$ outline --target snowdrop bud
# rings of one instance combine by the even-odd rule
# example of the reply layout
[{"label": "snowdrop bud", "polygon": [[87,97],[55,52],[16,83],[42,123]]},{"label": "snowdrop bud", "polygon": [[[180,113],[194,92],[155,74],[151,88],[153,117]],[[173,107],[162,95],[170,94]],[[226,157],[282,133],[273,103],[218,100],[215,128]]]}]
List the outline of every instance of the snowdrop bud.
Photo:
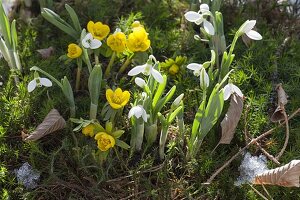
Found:
[{"label": "snowdrop bud", "polygon": [[203,68],[200,73],[200,86],[203,90],[207,88],[209,85],[209,78],[208,74],[207,74],[205,69]]},{"label": "snowdrop bud", "polygon": [[209,7],[208,4],[201,4],[200,7],[200,11],[202,12],[209,11]]},{"label": "snowdrop bud", "polygon": [[194,39],[198,41],[202,40],[201,39],[199,35],[194,35]]},{"label": "snowdrop bud", "polygon": [[180,103],[182,100],[184,96],[183,92],[182,94],[181,94],[173,101],[172,106],[177,107],[181,104]]},{"label": "snowdrop bud", "polygon": [[146,84],[146,83],[142,78],[136,77],[135,80],[135,82],[139,87],[144,88],[144,87]]}]

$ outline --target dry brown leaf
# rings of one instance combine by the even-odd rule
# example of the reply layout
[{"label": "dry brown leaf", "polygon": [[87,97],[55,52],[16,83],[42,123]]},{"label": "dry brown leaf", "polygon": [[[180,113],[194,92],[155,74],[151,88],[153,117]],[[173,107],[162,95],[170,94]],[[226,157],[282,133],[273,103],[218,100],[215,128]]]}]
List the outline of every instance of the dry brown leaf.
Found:
[{"label": "dry brown leaf", "polygon": [[300,187],[299,181],[300,171],[300,160],[292,160],[291,162],[285,165],[284,166],[269,170],[261,174],[256,175],[255,177],[254,184],[262,184],[277,185],[287,187]]},{"label": "dry brown leaf", "polygon": [[41,49],[36,50],[41,56],[43,59],[46,59],[50,57],[54,51],[54,49],[51,45],[49,48]]},{"label": "dry brown leaf", "polygon": [[52,109],[48,114],[43,121],[36,129],[36,130],[29,135],[23,140],[26,141],[35,141],[45,136],[58,130],[62,129],[66,126],[66,122],[56,109]]},{"label": "dry brown leaf", "polygon": [[234,93],[231,97],[230,105],[226,114],[225,115],[225,116],[221,123],[222,131],[222,136],[220,140],[219,144],[230,144],[231,141],[234,135],[235,131],[236,128],[241,116],[243,108],[243,99],[239,96],[235,94]]},{"label": "dry brown leaf", "polygon": [[284,120],[284,116],[283,111],[284,113],[285,107],[283,107],[287,104],[288,100],[287,101],[287,96],[282,86],[282,84],[278,84],[276,87],[277,93],[277,97],[278,101],[276,110],[274,112],[271,117],[271,121],[273,122],[277,122],[283,120]]}]

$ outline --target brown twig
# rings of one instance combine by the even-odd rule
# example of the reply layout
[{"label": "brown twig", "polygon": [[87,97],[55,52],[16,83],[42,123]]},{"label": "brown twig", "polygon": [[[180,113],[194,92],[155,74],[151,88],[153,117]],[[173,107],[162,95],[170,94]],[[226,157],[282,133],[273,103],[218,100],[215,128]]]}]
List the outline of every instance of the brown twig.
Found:
[{"label": "brown twig", "polygon": [[261,148],[261,145],[257,142],[254,144],[258,146],[257,147],[261,150],[263,154],[271,160],[278,165],[280,165],[280,163],[277,159],[277,157],[276,159],[273,155],[269,154],[262,146]]},{"label": "brown twig", "polygon": [[287,114],[286,113],[284,108],[283,110],[283,114],[285,119],[286,131],[286,136],[284,144],[281,150],[277,156],[276,157],[277,160],[279,160],[279,159],[283,154],[287,146],[289,139],[289,126]]},{"label": "brown twig", "polygon": [[[214,172],[211,176],[204,184],[210,184],[219,173],[225,168],[237,157],[243,152],[252,144],[271,134],[277,128],[273,128],[269,130],[262,134],[256,138],[251,140],[247,145],[240,150],[227,161],[218,169]],[[288,119],[289,120],[294,117],[294,116],[300,112],[300,108],[298,108],[295,112],[294,111]],[[278,127],[284,126],[283,125],[287,122],[285,121],[281,123],[280,122]]]}]

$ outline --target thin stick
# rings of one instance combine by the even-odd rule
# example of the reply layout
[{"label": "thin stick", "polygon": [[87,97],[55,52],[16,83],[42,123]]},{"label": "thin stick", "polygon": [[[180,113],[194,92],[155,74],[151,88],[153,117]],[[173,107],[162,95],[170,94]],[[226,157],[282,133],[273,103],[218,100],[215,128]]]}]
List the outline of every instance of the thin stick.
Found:
[{"label": "thin stick", "polygon": [[[265,137],[271,134],[276,128],[272,128],[256,138],[251,140],[246,146],[239,151],[227,161],[218,169],[214,172],[208,180],[203,184],[210,184],[219,173],[225,168],[237,157],[243,152],[252,144]],[[299,108],[287,119],[289,120],[294,117],[294,116],[300,112],[300,108]],[[285,121],[281,123],[280,122],[278,127],[284,126],[283,125],[287,122]]]},{"label": "thin stick", "polygon": [[265,200],[268,200],[268,198],[267,198],[256,189],[250,184],[249,184],[252,189],[260,196]]},{"label": "thin stick", "polygon": [[283,154],[287,146],[289,139],[289,126],[287,114],[286,113],[284,108],[283,110],[283,114],[285,119],[286,131],[286,136],[284,144],[281,150],[277,156],[276,157],[277,160],[279,160],[279,159]]},{"label": "thin stick", "polygon": [[270,195],[268,191],[264,185],[265,184],[261,184],[261,185],[268,196],[271,200],[273,200],[272,196]]},{"label": "thin stick", "polygon": [[261,146],[257,141],[256,143],[254,144],[258,146],[257,147],[261,150],[263,154],[271,160],[278,165],[280,165],[280,163],[274,156],[270,154],[262,147]]}]

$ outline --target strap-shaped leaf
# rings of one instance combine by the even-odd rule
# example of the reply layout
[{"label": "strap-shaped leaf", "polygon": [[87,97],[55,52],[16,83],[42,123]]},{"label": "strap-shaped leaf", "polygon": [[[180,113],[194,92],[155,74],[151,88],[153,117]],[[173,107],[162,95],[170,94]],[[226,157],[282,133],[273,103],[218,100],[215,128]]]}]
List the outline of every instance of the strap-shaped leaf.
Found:
[{"label": "strap-shaped leaf", "polygon": [[159,100],[154,110],[154,113],[156,113],[160,112],[164,105],[171,99],[174,94],[176,90],[176,86],[173,86],[164,97]]},{"label": "strap-shaped leaf", "polygon": [[172,112],[169,119],[168,118],[168,123],[171,124],[175,118],[179,113],[182,109],[184,107],[180,106]]},{"label": "strap-shaped leaf", "polygon": [[39,124],[35,131],[30,134],[29,136],[24,139],[24,141],[35,141],[49,134],[62,129],[66,126],[66,122],[56,109],[52,109],[48,114],[40,125]]},{"label": "strap-shaped leaf", "polygon": [[287,187],[300,187],[299,181],[300,171],[300,160],[292,160],[291,162],[285,165],[284,166],[269,170],[261,174],[256,175],[255,177],[254,184],[262,184],[277,185]]},{"label": "strap-shaped leaf", "polygon": [[92,103],[98,105],[98,101],[99,99],[101,86],[102,78],[102,69],[100,65],[95,65],[89,77],[88,84],[89,91],[91,100]]},{"label": "strap-shaped leaf", "polygon": [[64,94],[68,100],[71,111],[71,117],[75,117],[75,104],[73,92],[72,88],[66,76],[63,76],[65,77],[61,80],[62,90]]},{"label": "strap-shaped leaf", "polygon": [[[80,32],[76,32],[76,30],[66,22],[62,19],[56,14],[57,15],[51,15],[51,13],[55,13],[49,9],[43,8],[41,13],[44,18],[51,23],[75,39],[78,39],[80,35],[79,36]],[[56,17],[54,16],[58,16],[59,18]]]},{"label": "strap-shaped leaf", "polygon": [[0,26],[1,34],[3,35],[4,39],[4,40],[6,43],[7,48],[10,49],[12,48],[11,33],[10,28],[10,24],[8,18],[5,13],[2,3],[2,1],[1,0],[0,7]]},{"label": "strap-shaped leaf", "polygon": [[128,144],[123,141],[122,141],[118,139],[116,139],[116,145],[124,149],[128,150],[130,147]]},{"label": "strap-shaped leaf", "polygon": [[167,81],[167,76],[165,75],[163,75],[163,83],[160,83],[158,87],[154,96],[152,104],[152,108],[156,108],[155,107],[158,101],[161,97],[165,89]]},{"label": "strap-shaped leaf", "polygon": [[17,51],[18,40],[17,36],[16,25],[16,20],[13,20],[11,24],[11,33],[12,45],[15,52]]},{"label": "strap-shaped leaf", "polygon": [[12,62],[10,61],[11,59],[9,55],[8,49],[3,39],[0,37],[0,51],[4,58],[7,62]]},{"label": "strap-shaped leaf", "polygon": [[65,4],[65,7],[72,21],[74,27],[77,32],[81,32],[82,29],[81,28],[79,20],[77,15],[73,8],[67,4]]}]

